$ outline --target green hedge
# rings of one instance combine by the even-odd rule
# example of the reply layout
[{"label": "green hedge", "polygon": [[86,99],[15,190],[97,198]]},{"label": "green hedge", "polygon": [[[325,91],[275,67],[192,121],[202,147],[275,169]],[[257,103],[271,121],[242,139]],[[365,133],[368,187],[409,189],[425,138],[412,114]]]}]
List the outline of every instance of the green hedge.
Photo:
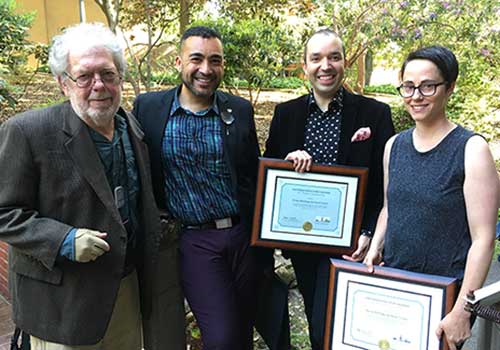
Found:
[{"label": "green hedge", "polygon": [[397,92],[396,87],[390,84],[384,84],[380,85],[370,85],[365,87],[364,90],[365,93],[381,93],[385,94],[398,95],[398,90]]}]

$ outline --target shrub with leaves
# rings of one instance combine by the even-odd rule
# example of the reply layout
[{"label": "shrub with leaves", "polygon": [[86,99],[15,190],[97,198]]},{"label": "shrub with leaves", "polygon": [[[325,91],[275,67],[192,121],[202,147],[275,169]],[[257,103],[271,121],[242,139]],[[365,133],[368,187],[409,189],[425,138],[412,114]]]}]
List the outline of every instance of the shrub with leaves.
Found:
[{"label": "shrub with leaves", "polygon": [[19,14],[15,13],[16,2],[12,0],[0,0],[0,64],[4,65],[11,69],[25,63],[27,58],[26,48],[31,44],[27,39],[28,31],[31,25],[33,18],[33,14]]},{"label": "shrub with leaves", "polygon": [[280,76],[289,64],[296,62],[297,55],[300,50],[298,44],[293,40],[293,36],[285,29],[260,20],[241,20],[233,23],[224,19],[214,21],[205,21],[196,23],[206,25],[216,28],[221,35],[224,43],[225,69],[224,85],[238,95],[239,83],[245,80],[251,103],[255,105],[258,99],[262,87],[268,86],[272,79]]},{"label": "shrub with leaves", "polygon": [[[384,62],[386,66],[399,68],[404,58],[409,52],[421,47],[436,44],[446,46],[455,53],[460,63],[460,73],[456,90],[448,106],[449,115],[454,121],[479,132],[491,139],[500,138],[500,98],[500,18],[500,3],[496,0],[478,0],[474,1],[452,0],[354,0],[344,1],[314,0],[311,20],[312,28],[322,25],[333,26],[344,39],[349,65],[369,49],[374,53],[376,62]],[[356,77],[356,69],[354,65],[347,76],[347,83],[353,87]]]},{"label": "shrub with leaves", "polygon": [[7,78],[15,73],[21,65],[25,63],[30,52],[31,44],[27,39],[28,31],[33,19],[33,14],[19,14],[15,13],[16,2],[12,0],[0,0],[0,93],[0,106],[5,105],[12,107],[17,103],[12,94],[12,89]]}]

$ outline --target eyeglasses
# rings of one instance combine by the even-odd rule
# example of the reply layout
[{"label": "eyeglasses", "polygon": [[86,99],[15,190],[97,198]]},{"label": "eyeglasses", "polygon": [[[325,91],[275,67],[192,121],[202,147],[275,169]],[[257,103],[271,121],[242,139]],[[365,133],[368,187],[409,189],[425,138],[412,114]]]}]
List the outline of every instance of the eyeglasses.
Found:
[{"label": "eyeglasses", "polygon": [[397,89],[400,95],[405,98],[412,97],[417,89],[422,96],[427,97],[433,96],[436,92],[438,86],[446,84],[446,82],[442,82],[438,83],[423,83],[418,86],[411,85],[407,84],[400,85]]},{"label": "eyeglasses", "polygon": [[84,74],[74,78],[67,72],[62,73],[71,80],[80,88],[87,88],[91,86],[95,83],[97,79],[101,80],[102,83],[106,85],[115,85],[119,84],[122,78],[120,75],[115,72],[111,71],[105,71],[98,73],[99,78],[96,78],[95,77],[95,73]]}]

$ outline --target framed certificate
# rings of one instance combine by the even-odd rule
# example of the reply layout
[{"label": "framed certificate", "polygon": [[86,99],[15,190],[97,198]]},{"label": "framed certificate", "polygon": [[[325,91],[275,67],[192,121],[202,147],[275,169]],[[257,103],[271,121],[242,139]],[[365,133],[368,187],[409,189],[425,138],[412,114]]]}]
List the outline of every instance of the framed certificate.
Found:
[{"label": "framed certificate", "polygon": [[452,278],[408,272],[403,270],[376,266],[373,274],[368,273],[366,266],[360,263],[354,263],[341,260],[331,259],[330,276],[326,316],[325,335],[325,350],[351,350],[355,349],[376,350],[384,349],[399,350],[440,350],[449,349],[445,341],[439,341],[435,334],[439,322],[452,309],[456,293],[456,280]]},{"label": "framed certificate", "polygon": [[340,166],[313,165],[309,172],[301,173],[295,172],[291,162],[273,159],[260,158],[254,219],[251,245],[277,248],[320,252],[332,254],[351,254],[355,249],[360,232],[368,172],[367,168]]}]

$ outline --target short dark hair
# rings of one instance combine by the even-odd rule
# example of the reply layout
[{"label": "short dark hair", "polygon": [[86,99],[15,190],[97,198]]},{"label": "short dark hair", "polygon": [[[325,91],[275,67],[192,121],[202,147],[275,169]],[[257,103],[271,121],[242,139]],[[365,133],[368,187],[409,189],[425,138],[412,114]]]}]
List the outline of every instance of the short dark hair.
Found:
[{"label": "short dark hair", "polygon": [[304,46],[303,59],[304,63],[306,63],[307,55],[307,48],[308,44],[312,37],[322,34],[323,35],[329,36],[333,36],[339,39],[342,45],[343,55],[344,60],[345,58],[345,48],[342,39],[338,33],[333,30],[329,28],[323,28],[316,31],[312,34],[309,37],[306,42]]},{"label": "short dark hair", "polygon": [[437,66],[446,83],[447,88],[448,87],[457,80],[459,69],[459,65],[455,55],[448,48],[434,44],[434,46],[424,47],[410,53],[405,60],[402,66],[400,74],[401,81],[403,78],[404,72],[407,65],[410,61],[417,59],[422,59],[431,61]]},{"label": "short dark hair", "polygon": [[220,34],[214,29],[204,26],[193,26],[195,27],[188,28],[183,34],[180,41],[180,45],[182,46],[183,42],[190,37],[200,37],[208,39],[212,38],[216,38],[220,40],[222,43],[222,39]]}]

